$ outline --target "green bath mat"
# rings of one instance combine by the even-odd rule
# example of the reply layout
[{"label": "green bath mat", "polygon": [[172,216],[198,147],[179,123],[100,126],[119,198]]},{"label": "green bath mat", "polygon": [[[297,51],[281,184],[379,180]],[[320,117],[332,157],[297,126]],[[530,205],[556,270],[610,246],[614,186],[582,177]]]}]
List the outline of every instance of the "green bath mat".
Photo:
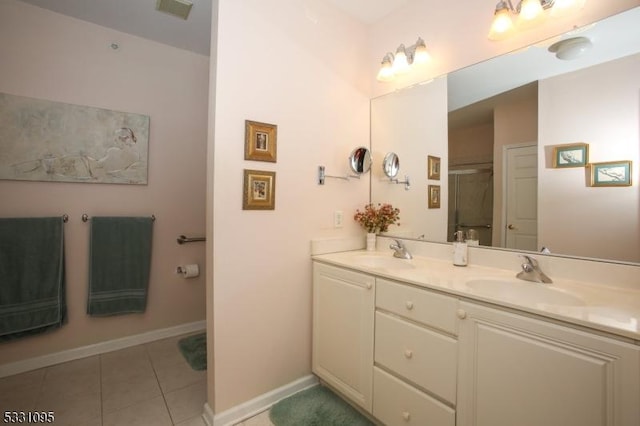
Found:
[{"label": "green bath mat", "polygon": [[194,370],[206,370],[207,368],[206,333],[202,333],[196,335],[188,336],[178,341],[178,346],[183,356]]},{"label": "green bath mat", "polygon": [[276,426],[374,426],[371,422],[325,386],[317,385],[286,398],[273,405],[269,414],[271,422]]}]

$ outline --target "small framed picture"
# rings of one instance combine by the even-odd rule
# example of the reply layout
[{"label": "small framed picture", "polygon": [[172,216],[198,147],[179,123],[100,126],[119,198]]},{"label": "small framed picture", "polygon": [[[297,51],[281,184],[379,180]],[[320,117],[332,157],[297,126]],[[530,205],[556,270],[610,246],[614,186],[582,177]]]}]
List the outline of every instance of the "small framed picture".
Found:
[{"label": "small framed picture", "polygon": [[575,144],[559,145],[554,147],[553,152],[553,168],[562,168],[585,167],[589,161],[588,157],[589,155],[588,144],[584,143],[573,143]]},{"label": "small framed picture", "polygon": [[428,179],[440,180],[441,168],[441,162],[440,157],[437,157],[429,155],[428,158]]},{"label": "small framed picture", "polygon": [[440,208],[441,193],[441,189],[440,185],[428,185],[428,208],[433,209]]},{"label": "small framed picture", "polygon": [[245,120],[245,160],[263,161],[270,162],[276,162],[277,152],[277,125]]},{"label": "small framed picture", "polygon": [[605,162],[589,164],[590,172],[590,186],[595,187],[628,186],[632,185],[631,177],[632,169],[632,161],[615,161],[613,162]]},{"label": "small framed picture", "polygon": [[252,170],[244,169],[243,194],[243,210],[275,210],[275,184],[276,176],[275,172]]}]

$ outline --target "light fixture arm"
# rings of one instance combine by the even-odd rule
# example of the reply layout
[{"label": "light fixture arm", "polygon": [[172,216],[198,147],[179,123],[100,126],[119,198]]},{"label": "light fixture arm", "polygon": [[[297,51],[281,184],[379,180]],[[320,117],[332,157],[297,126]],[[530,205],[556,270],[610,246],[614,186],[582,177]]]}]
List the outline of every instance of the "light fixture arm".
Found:
[{"label": "light fixture arm", "polygon": [[[511,0],[501,0],[496,8],[497,11],[503,4],[509,9],[509,11],[515,14],[520,13],[523,0],[518,1],[517,5],[514,7]],[[541,5],[544,10],[551,8],[554,4],[556,0],[540,0]]]}]

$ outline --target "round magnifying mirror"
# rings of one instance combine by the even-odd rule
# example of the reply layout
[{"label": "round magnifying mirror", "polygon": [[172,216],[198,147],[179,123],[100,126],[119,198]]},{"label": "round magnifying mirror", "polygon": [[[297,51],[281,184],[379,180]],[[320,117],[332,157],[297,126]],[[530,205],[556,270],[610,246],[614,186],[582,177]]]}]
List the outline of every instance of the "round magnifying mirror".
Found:
[{"label": "round magnifying mirror", "polygon": [[384,157],[382,166],[385,175],[391,179],[395,178],[399,171],[399,159],[397,155],[393,152],[389,152]]},{"label": "round magnifying mirror", "polygon": [[352,171],[358,175],[366,173],[370,170],[371,164],[372,163],[371,156],[369,149],[365,147],[358,147],[352,151],[349,157],[349,164]]}]

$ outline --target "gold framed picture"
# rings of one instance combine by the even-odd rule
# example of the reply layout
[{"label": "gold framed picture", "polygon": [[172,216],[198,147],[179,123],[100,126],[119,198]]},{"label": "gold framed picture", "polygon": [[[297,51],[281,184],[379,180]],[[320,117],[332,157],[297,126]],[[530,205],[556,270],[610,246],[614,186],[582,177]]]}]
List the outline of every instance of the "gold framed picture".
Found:
[{"label": "gold framed picture", "polygon": [[243,192],[243,210],[275,210],[275,187],[276,173],[267,171],[254,170],[244,169]]},{"label": "gold framed picture", "polygon": [[441,168],[440,170],[441,162],[440,157],[437,157],[429,155],[428,158],[428,179],[436,180],[440,180]]},{"label": "gold framed picture", "polygon": [[621,161],[594,163],[589,164],[588,167],[590,170],[590,186],[595,187],[631,186],[632,184],[631,178],[632,168],[632,162],[625,160],[626,161]]},{"label": "gold framed picture", "polygon": [[441,202],[440,203],[441,197],[441,189],[440,185],[428,185],[428,208],[431,209],[440,208]]},{"label": "gold framed picture", "polygon": [[585,167],[589,160],[589,153],[588,144],[584,143],[572,143],[574,144],[561,145],[555,146],[553,150],[553,168],[562,168]]},{"label": "gold framed picture", "polygon": [[276,162],[277,154],[277,125],[245,120],[245,160],[249,160],[271,162]]}]

